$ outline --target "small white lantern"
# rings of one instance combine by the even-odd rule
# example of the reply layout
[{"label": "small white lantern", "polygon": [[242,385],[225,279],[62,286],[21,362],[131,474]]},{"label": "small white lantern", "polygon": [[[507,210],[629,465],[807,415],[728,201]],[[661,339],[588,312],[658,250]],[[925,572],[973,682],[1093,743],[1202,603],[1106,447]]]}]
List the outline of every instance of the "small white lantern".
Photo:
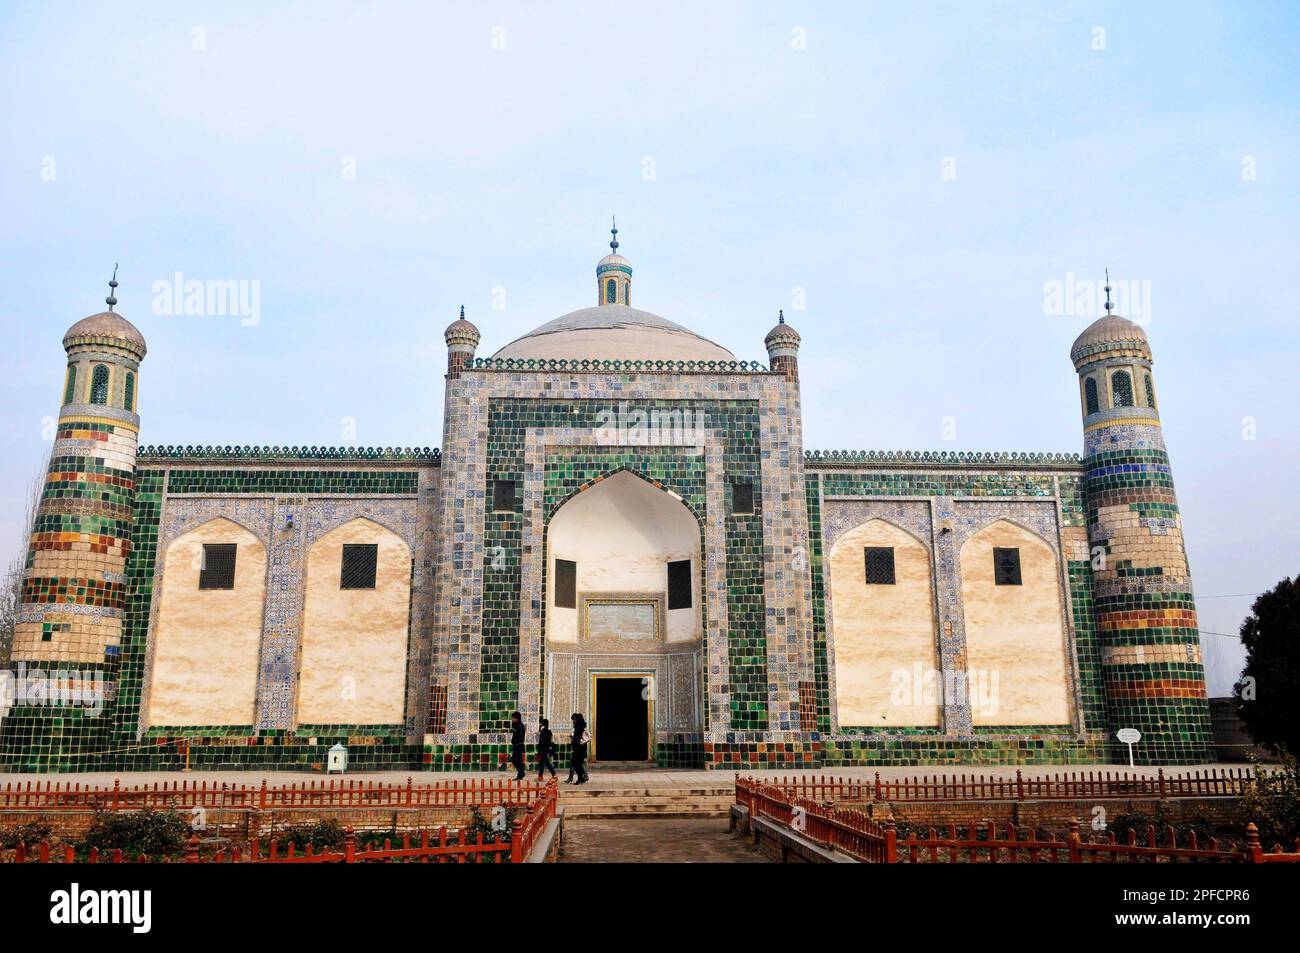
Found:
[{"label": "small white lantern", "polygon": [[347,771],[348,757],[348,749],[339,742],[329,749],[327,756],[327,773],[332,773],[336,771],[343,773]]}]

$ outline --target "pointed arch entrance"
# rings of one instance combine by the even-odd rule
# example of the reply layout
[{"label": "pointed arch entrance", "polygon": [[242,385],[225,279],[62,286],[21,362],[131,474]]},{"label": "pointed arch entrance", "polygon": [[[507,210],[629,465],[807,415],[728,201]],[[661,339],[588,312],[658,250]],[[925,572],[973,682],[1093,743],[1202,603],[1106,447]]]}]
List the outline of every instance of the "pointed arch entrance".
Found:
[{"label": "pointed arch entrance", "polygon": [[545,631],[547,671],[545,709],[562,738],[573,711],[585,713],[593,736],[592,758],[603,761],[646,761],[655,759],[656,727],[667,727],[658,705],[673,680],[673,690],[694,692],[703,629],[701,523],[681,499],[626,469],[601,479],[564,502],[551,514],[546,533]]}]

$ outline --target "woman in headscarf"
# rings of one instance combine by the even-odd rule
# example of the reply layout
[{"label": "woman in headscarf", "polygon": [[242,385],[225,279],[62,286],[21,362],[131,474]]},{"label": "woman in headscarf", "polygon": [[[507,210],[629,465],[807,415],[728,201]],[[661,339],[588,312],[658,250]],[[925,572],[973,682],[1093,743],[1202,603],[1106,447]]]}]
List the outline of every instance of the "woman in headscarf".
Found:
[{"label": "woman in headscarf", "polygon": [[580,713],[573,713],[572,718],[573,733],[572,731],[570,770],[566,783],[586,783],[589,779],[585,769],[585,765],[590,737],[584,716]]}]

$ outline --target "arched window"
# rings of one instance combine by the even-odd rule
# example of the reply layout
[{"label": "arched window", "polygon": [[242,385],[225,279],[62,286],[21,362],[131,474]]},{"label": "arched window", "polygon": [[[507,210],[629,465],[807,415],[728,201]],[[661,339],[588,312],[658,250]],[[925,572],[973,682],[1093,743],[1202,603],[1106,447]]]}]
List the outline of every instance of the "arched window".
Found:
[{"label": "arched window", "polygon": [[1144,380],[1145,394],[1148,406],[1155,410],[1156,405],[1154,396],[1152,380],[1150,374],[1144,374]]},{"label": "arched window", "polygon": [[108,399],[109,368],[105,365],[99,364],[93,368],[90,396],[90,404],[106,404]]},{"label": "arched window", "polygon": [[124,390],[124,401],[123,406],[126,411],[133,411],[134,393],[135,378],[133,374],[129,372],[125,375]]},{"label": "arched window", "polygon": [[1117,371],[1112,376],[1111,380],[1113,400],[1112,407],[1129,407],[1134,406],[1134,397],[1131,377],[1127,371]]},{"label": "arched window", "polygon": [[63,402],[65,405],[73,403],[75,393],[77,370],[75,365],[71,365],[68,369],[65,391]]},{"label": "arched window", "polygon": [[1099,403],[1097,385],[1095,378],[1090,377],[1085,380],[1086,415],[1091,415],[1099,412]]},{"label": "arched window", "polygon": [[606,303],[616,303],[617,299],[616,281],[612,278],[607,280],[606,285]]}]

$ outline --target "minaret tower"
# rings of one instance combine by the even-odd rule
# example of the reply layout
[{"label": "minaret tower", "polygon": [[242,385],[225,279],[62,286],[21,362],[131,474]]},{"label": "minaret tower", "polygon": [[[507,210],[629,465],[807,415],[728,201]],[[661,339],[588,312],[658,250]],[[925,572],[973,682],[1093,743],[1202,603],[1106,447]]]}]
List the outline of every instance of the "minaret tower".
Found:
[{"label": "minaret tower", "polygon": [[472,364],[476,349],[481,339],[480,333],[474,324],[465,319],[465,310],[462,304],[459,318],[451,323],[444,332],[444,337],[448,350],[447,376],[449,380],[458,378],[466,367]]},{"label": "minaret tower", "polygon": [[630,306],[630,288],[632,277],[632,268],[630,262],[618,253],[619,243],[617,239],[617,231],[616,222],[612,220],[611,232],[612,238],[610,244],[611,252],[598,262],[596,270],[598,306],[613,305]]},{"label": "minaret tower", "polygon": [[11,658],[13,706],[0,723],[0,765],[15,771],[81,771],[95,764],[107,743],[126,598],[126,565],[131,545],[138,432],[139,367],[147,348],[140,331],[115,311],[116,267],[105,310],[76,322],[62,338],[68,359],[54,445],[30,540]]},{"label": "minaret tower", "polygon": [[767,350],[771,369],[785,374],[786,378],[792,382],[798,382],[798,365],[797,356],[801,341],[799,333],[785,322],[783,310],[780,310],[778,323],[765,337],[765,346]]},{"label": "minaret tower", "polygon": [[1074,343],[1070,356],[1078,372],[1085,441],[1085,489],[1093,564],[1094,607],[1102,646],[1102,663],[1113,759],[1127,760],[1127,748],[1113,738],[1117,730],[1135,727],[1143,736],[1134,747],[1135,760],[1143,764],[1200,763],[1214,758],[1206,686],[1197,619],[1180,518],[1155,395],[1151,350],[1142,327],[1113,313],[1107,277],[1107,314],[1087,328]]}]

